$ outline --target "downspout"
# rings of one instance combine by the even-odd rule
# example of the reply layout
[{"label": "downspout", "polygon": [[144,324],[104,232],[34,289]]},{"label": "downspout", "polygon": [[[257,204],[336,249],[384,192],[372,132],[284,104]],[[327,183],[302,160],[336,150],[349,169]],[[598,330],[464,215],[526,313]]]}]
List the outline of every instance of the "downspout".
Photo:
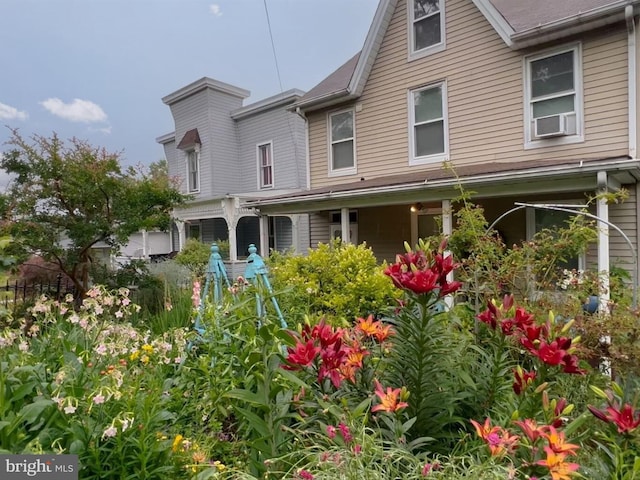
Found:
[{"label": "downspout", "polygon": [[634,14],[634,10],[632,5],[625,6],[625,17],[628,34],[628,112],[629,134],[629,156],[636,159],[637,149],[637,82],[636,49],[636,34]]},{"label": "downspout", "polygon": [[306,175],[306,189],[309,191],[311,182],[310,179],[310,161],[309,138],[309,123],[308,119],[300,107],[296,107],[296,114],[300,116],[304,120],[305,124],[305,153]]}]

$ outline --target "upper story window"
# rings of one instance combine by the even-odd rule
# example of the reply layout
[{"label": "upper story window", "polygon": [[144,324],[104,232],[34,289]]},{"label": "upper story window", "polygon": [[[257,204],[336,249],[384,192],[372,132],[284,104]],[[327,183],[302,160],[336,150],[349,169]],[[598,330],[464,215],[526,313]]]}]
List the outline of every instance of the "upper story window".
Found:
[{"label": "upper story window", "polygon": [[259,176],[259,188],[269,188],[273,187],[273,153],[272,142],[257,145],[258,164]]},{"label": "upper story window", "polygon": [[351,174],[356,172],[355,153],[355,139],[354,110],[345,110],[329,114],[330,155],[330,174],[334,175]]},{"label": "upper story window", "polygon": [[189,150],[187,153],[187,170],[188,192],[193,193],[200,191],[200,180],[199,157],[199,152],[196,150]]},{"label": "upper story window", "polygon": [[409,92],[410,140],[410,165],[429,163],[445,160],[448,153],[448,133],[446,99],[446,83],[440,83]]},{"label": "upper story window", "polygon": [[582,84],[580,45],[570,47],[525,58],[525,148],[530,148],[583,141]]},{"label": "upper story window", "polygon": [[409,0],[409,43],[410,47],[409,52],[410,58],[420,57],[428,54],[443,50],[445,47],[445,37],[444,6],[445,0]]}]

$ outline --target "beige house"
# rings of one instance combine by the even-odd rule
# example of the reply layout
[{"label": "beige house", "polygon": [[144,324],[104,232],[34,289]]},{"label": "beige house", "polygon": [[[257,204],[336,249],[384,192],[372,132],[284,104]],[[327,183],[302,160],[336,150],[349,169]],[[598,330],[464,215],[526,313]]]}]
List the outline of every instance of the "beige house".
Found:
[{"label": "beige house", "polygon": [[[587,195],[625,187],[631,197],[621,206],[599,202],[593,213],[621,229],[624,235],[602,222],[598,244],[584,259],[576,259],[576,265],[608,270],[613,263],[637,272],[637,261],[624,236],[637,248],[638,231],[640,162],[637,158],[638,118],[637,74],[639,1],[592,0],[381,0],[362,50],[295,103],[292,108],[307,119],[309,183],[307,191],[250,202],[264,214],[311,212],[311,246],[337,235],[354,242],[366,241],[380,259],[393,259],[404,243],[435,232],[434,216],[442,215],[444,232],[452,229],[451,199],[457,195],[454,186],[459,182],[476,193],[473,199],[484,206],[489,221],[496,219],[517,204],[584,203]],[[531,237],[539,227],[561,221],[564,213],[538,208],[522,208],[496,225],[509,245]],[[447,161],[456,172],[442,168]]]}]

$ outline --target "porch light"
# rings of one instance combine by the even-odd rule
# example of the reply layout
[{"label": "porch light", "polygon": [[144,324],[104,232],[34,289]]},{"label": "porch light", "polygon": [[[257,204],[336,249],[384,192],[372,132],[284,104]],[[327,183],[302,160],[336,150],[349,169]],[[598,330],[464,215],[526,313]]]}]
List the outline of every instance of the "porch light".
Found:
[{"label": "porch light", "polygon": [[423,208],[423,207],[422,203],[418,202],[410,207],[410,211],[414,213],[421,211]]}]

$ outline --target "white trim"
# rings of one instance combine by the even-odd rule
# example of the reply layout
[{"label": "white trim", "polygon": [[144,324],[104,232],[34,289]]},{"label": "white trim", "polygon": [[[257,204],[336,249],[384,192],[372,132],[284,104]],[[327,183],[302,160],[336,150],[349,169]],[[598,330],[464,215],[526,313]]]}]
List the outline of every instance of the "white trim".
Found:
[{"label": "white trim", "polygon": [[438,0],[439,6],[439,10],[437,14],[440,16],[440,42],[418,50],[414,50],[415,38],[415,32],[414,25],[416,20],[414,18],[414,10],[415,0],[408,0],[406,4],[407,6],[407,21],[408,35],[407,39],[408,47],[408,60],[410,61],[422,58],[442,51],[446,49],[446,32],[445,9],[445,0]]},{"label": "white trim", "polygon": [[629,156],[634,159],[637,154],[637,68],[636,57],[637,53],[636,40],[636,32],[635,19],[633,15],[633,8],[630,4],[625,9],[625,17],[627,21],[628,42],[628,115],[629,131],[628,135],[629,139]]},{"label": "white trim", "polygon": [[[357,173],[356,150],[356,121],[355,108],[353,107],[327,112],[328,161],[328,177],[350,175]],[[351,141],[353,146],[353,150],[352,154],[353,158],[353,166],[335,169],[333,165],[333,145],[334,143],[332,139],[332,117],[347,112],[351,112],[352,118],[352,137],[340,140],[336,143]]]},{"label": "white trim", "polygon": [[[523,57],[523,89],[524,149],[530,149],[578,143],[584,142],[584,123],[582,49],[580,42],[544,50],[533,55]],[[573,51],[574,87],[574,106],[576,129],[576,134],[542,139],[534,139],[533,134],[533,122],[531,92],[531,63],[546,58],[564,53]]]},{"label": "white trim", "polygon": [[[201,189],[201,171],[200,152],[198,148],[185,151],[186,167],[187,193],[190,194],[195,193],[199,193]],[[197,179],[197,185],[195,189],[191,190],[191,183],[190,156],[192,153],[196,155]]]},{"label": "white trim", "polygon": [[[449,152],[448,108],[447,107],[448,102],[446,81],[440,81],[417,88],[408,90],[408,117],[409,139],[409,166],[418,165],[431,164],[448,160]],[[441,87],[443,133],[444,137],[443,141],[445,150],[441,153],[417,157],[415,150],[415,135],[414,131],[415,127],[414,94],[421,91]]]},{"label": "white trim", "polygon": [[204,77],[193,82],[162,98],[162,102],[168,105],[171,105],[187,97],[207,88],[241,98],[243,99],[249,97],[250,93],[249,91],[208,77]]},{"label": "white trim", "polygon": [[[259,190],[273,189],[275,185],[275,165],[274,158],[273,139],[268,141],[260,142],[256,144],[256,149],[257,169],[258,173],[257,184]],[[271,171],[271,184],[263,184],[263,174],[262,170],[263,168],[261,154],[261,147],[269,145],[269,155]]]},{"label": "white trim", "polygon": [[295,102],[303,96],[305,92],[298,89],[291,89],[286,91],[242,107],[231,112],[231,118],[238,120],[278,107]]},{"label": "white trim", "polygon": [[156,142],[163,145],[171,142],[175,142],[175,131],[168,133],[160,136],[156,138]]},{"label": "white trim", "polygon": [[511,26],[505,19],[496,9],[490,1],[486,0],[472,0],[475,5],[484,16],[508,47],[510,47],[514,44],[510,37],[514,34],[514,30]]}]

